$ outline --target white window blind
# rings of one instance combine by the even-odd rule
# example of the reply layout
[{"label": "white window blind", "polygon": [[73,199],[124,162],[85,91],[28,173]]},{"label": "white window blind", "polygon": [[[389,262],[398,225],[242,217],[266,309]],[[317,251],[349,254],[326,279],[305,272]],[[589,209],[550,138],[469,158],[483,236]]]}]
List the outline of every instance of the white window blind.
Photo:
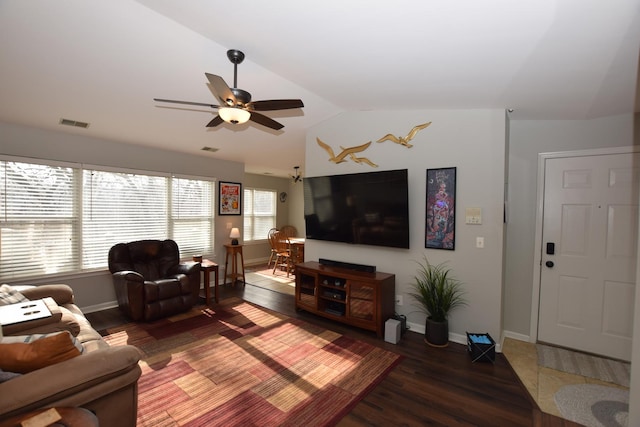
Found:
[{"label": "white window blind", "polygon": [[109,249],[116,243],[147,239],[174,239],[178,244],[183,259],[195,254],[213,255],[214,230],[215,180],[103,170],[53,164],[48,165],[0,159],[0,280],[5,281],[19,278],[77,272],[107,267]]},{"label": "white window blind", "polygon": [[277,192],[273,190],[267,190],[248,188],[244,188],[244,224],[243,237],[244,241],[261,240],[267,239],[267,235],[269,230],[276,227],[276,208]]},{"label": "white window blind", "polygon": [[79,242],[74,238],[79,228],[77,200],[79,176],[79,170],[68,167],[55,167],[43,165],[9,161],[0,161],[0,190],[0,274],[3,280],[32,275],[52,274],[72,271],[79,268]]},{"label": "white window blind", "polygon": [[98,268],[106,265],[106,259],[109,249],[116,243],[147,239],[164,239],[168,237],[167,229],[168,205],[167,184],[168,180],[166,177],[135,174],[109,172],[94,170],[83,170],[83,227],[82,232],[84,268]]},{"label": "white window blind", "polygon": [[172,228],[171,233],[179,244],[180,251],[185,257],[196,254],[213,255],[214,219],[213,211],[215,183],[211,181],[189,179],[173,177],[171,191],[171,219],[170,224]]}]

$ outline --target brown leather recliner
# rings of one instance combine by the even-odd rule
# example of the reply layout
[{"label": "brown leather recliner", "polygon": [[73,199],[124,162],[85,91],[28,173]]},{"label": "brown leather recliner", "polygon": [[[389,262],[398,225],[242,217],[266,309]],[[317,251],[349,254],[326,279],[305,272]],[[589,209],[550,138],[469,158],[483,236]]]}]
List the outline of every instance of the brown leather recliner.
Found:
[{"label": "brown leather recliner", "polygon": [[110,249],[108,260],[112,275],[119,307],[134,321],[149,321],[187,311],[197,303],[199,297],[201,264],[193,262],[180,263],[178,246],[174,240],[144,240],[127,243],[118,243]]}]

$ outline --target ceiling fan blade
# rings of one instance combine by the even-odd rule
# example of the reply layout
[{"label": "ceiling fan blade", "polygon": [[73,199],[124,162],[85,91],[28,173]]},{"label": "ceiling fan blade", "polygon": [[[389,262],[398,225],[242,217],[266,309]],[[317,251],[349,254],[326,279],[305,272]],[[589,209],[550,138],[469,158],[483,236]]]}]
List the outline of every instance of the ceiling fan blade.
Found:
[{"label": "ceiling fan blade", "polygon": [[250,102],[246,105],[248,109],[256,111],[261,111],[280,110],[301,108],[305,106],[300,99],[281,99],[279,100],[266,100]]},{"label": "ceiling fan blade", "polygon": [[251,112],[250,120],[257,123],[275,130],[283,129],[284,125],[266,116],[256,112]]},{"label": "ceiling fan blade", "polygon": [[205,73],[206,77],[213,88],[216,95],[223,105],[232,106],[236,104],[236,98],[229,87],[224,80],[219,76],[208,73]]},{"label": "ceiling fan blade", "polygon": [[218,105],[203,103],[185,101],[173,100],[154,98],[154,101],[161,102],[174,103],[188,105],[192,105],[209,107],[214,108],[219,108],[219,106]]},{"label": "ceiling fan blade", "polygon": [[205,126],[208,127],[215,127],[223,123],[223,119],[218,115],[217,115]]}]

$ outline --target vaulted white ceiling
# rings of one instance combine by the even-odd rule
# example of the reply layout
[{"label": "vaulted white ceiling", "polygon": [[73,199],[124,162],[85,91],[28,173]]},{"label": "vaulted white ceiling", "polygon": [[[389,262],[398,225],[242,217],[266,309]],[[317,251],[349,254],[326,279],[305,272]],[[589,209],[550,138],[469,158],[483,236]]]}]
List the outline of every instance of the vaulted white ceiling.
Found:
[{"label": "vaulted white ceiling", "polygon": [[[125,0],[103,1],[69,0],[0,0],[0,121],[14,123],[242,162],[248,172],[287,176],[295,165],[303,165],[306,129],[341,112],[351,110],[446,109],[488,108],[513,109],[512,119],[586,119],[633,112],[640,41],[640,2],[636,0],[400,0],[390,1],[326,0],[317,3],[294,0],[253,1],[249,0]],[[238,86],[252,93],[253,100],[299,98],[306,104],[303,109],[264,113],[286,126],[278,132],[253,123],[205,128],[216,113],[213,109],[156,103],[153,97],[217,104],[203,73],[220,75],[233,86],[233,66],[225,54],[228,49],[241,49],[247,57],[238,67]],[[88,130],[59,126],[61,117],[90,123]],[[200,151],[205,146],[220,149],[214,153]]]}]

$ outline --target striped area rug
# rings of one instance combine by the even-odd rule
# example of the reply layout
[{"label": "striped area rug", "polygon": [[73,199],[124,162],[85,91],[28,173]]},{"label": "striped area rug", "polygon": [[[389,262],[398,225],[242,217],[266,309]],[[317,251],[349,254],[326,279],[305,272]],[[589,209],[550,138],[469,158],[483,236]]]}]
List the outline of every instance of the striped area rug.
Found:
[{"label": "striped area rug", "polygon": [[625,387],[629,387],[630,379],[630,364],[610,359],[595,356],[552,346],[537,344],[538,364],[545,367],[569,373],[613,383]]},{"label": "striped area rug", "polygon": [[107,330],[106,341],[111,345],[135,344],[141,352],[143,373],[139,381],[138,426],[303,426],[307,427],[334,425],[343,417],[400,362],[401,356],[371,345],[233,298],[222,302],[213,309],[201,307],[183,315],[150,323],[131,323]]}]

